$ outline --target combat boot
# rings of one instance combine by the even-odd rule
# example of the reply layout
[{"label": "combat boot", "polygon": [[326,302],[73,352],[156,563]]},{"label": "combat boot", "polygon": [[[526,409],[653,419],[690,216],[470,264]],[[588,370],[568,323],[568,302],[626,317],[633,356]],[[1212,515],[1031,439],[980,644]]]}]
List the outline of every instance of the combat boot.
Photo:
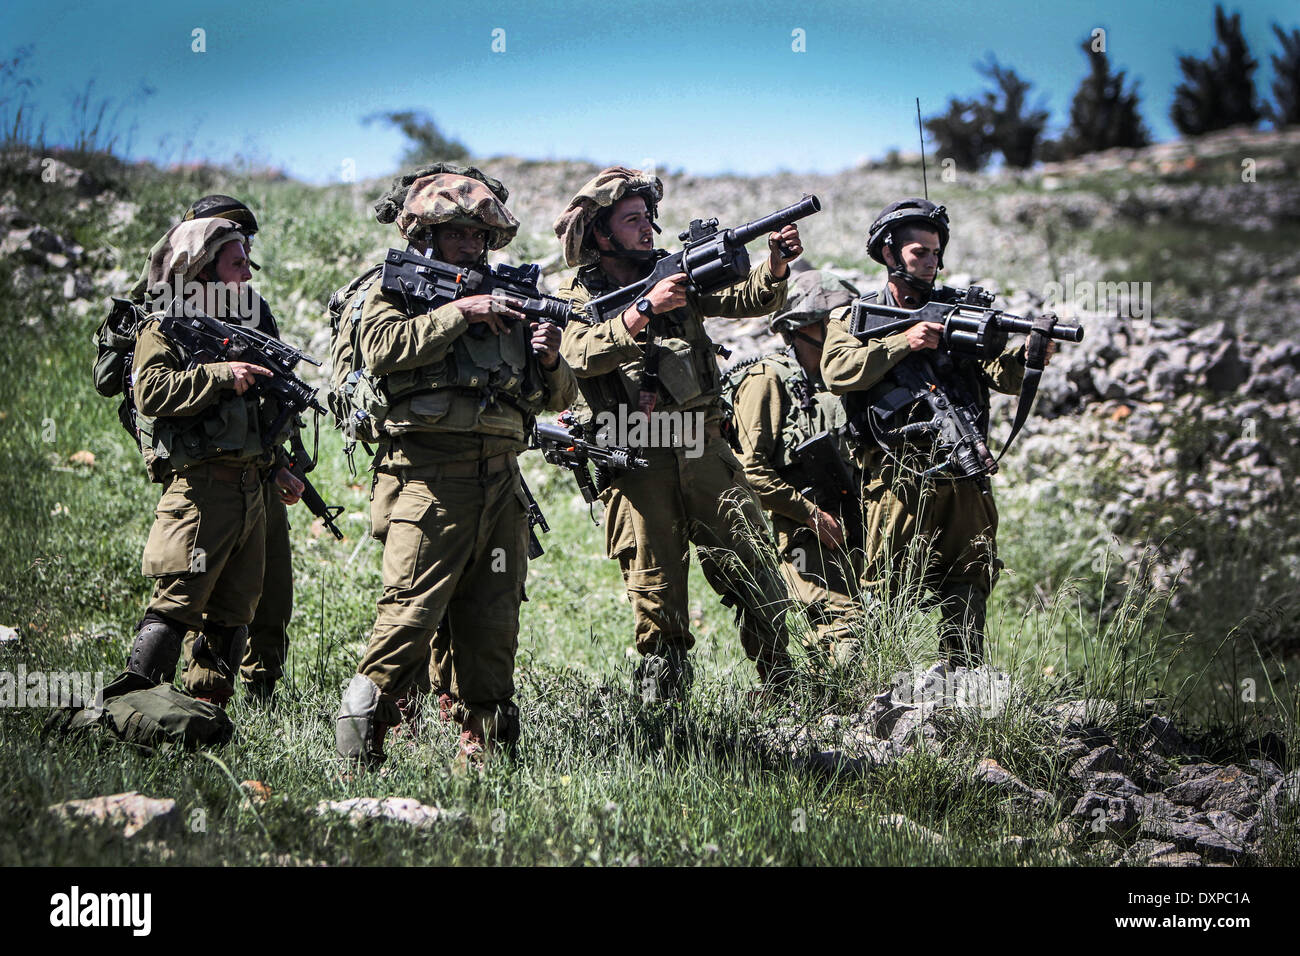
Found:
[{"label": "combat boot", "polygon": [[464,708],[465,717],[461,722],[462,732],[459,739],[457,756],[453,762],[453,771],[460,773],[466,772],[471,767],[482,770],[490,759],[499,753],[513,755],[516,749],[519,735],[519,710],[510,700],[490,709],[480,707]]},{"label": "combat boot", "polygon": [[669,647],[644,656],[634,671],[633,680],[633,694],[644,704],[665,703],[685,700],[693,681],[693,667],[684,649],[679,647]]},{"label": "combat boot", "polygon": [[754,663],[762,686],[750,692],[749,697],[752,704],[759,707],[771,706],[788,702],[792,695],[795,673],[792,660],[784,649],[770,649],[759,656]]}]

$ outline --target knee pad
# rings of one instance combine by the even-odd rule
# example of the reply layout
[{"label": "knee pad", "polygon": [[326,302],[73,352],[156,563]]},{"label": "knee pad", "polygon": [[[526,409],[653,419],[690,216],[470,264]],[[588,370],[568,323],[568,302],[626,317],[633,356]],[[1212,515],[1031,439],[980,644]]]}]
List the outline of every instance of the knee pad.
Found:
[{"label": "knee pad", "polygon": [[127,665],[127,671],[144,678],[154,685],[172,681],[180,655],[183,641],[183,632],[170,622],[153,615],[146,615],[137,632]]},{"label": "knee pad", "polygon": [[379,705],[380,689],[371,679],[361,674],[355,674],[344,691],[339,711],[336,717],[336,750],[340,757],[364,760],[369,755],[376,722],[376,714]]}]

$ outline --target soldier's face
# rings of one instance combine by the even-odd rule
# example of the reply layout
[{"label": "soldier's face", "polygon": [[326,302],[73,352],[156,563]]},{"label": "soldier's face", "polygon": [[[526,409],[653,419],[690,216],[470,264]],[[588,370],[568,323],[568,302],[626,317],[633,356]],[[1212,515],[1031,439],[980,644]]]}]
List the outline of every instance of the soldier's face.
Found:
[{"label": "soldier's face", "polygon": [[651,216],[644,198],[639,196],[630,196],[622,199],[614,204],[609,220],[610,237],[603,235],[598,229],[595,233],[595,240],[599,249],[608,251],[615,248],[614,239],[623,249],[648,251],[653,249],[653,239],[654,235]]},{"label": "soldier's face", "polygon": [[486,230],[459,224],[448,224],[437,227],[435,234],[436,257],[442,261],[459,266],[468,266],[476,264],[484,254],[487,248],[488,234]]},{"label": "soldier's face", "polygon": [[251,280],[251,272],[247,252],[243,244],[237,240],[226,243],[219,251],[213,268],[217,281],[234,285],[238,285]]},{"label": "soldier's face", "polygon": [[[937,273],[939,253],[939,237],[936,231],[920,229],[910,229],[903,232],[899,249],[901,255],[902,265],[905,270],[923,280],[933,281]],[[884,255],[887,259],[893,259],[892,250],[887,246],[884,250]],[[890,266],[895,266],[897,262],[890,262]]]}]

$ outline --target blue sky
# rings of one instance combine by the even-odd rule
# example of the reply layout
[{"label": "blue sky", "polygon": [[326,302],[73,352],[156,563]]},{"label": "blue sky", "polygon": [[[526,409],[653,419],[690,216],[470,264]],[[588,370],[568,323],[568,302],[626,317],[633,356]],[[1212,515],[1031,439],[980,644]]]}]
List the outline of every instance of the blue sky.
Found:
[{"label": "blue sky", "polygon": [[[1088,68],[1078,44],[1096,27],[1105,27],[1111,64],[1141,81],[1143,115],[1158,140],[1174,135],[1168,116],[1179,52],[1204,56],[1213,44],[1213,1],[1117,0],[1061,5],[1034,0],[962,0],[772,3],[591,2],[397,3],[153,3],[94,2],[60,5],[8,0],[0,16],[1,57],[28,43],[34,47],[25,72],[38,81],[27,97],[56,139],[68,128],[69,98],[93,79],[97,95],[111,95],[135,121],[131,155],[165,161],[244,158],[314,182],[339,180],[349,160],[358,178],[390,174],[398,165],[404,139],[385,124],[362,125],[362,117],[380,110],[423,108],[480,156],[503,154],[680,167],[695,172],[835,171],[894,149],[915,150],[914,96],[928,115],[941,111],[951,95],[970,96],[985,85],[973,66],[991,53],[1029,79],[1052,112],[1052,130],[1065,126],[1071,95]],[[1271,99],[1272,22],[1300,27],[1294,3],[1263,0],[1239,6],[1251,52],[1260,63],[1256,87]],[[205,30],[206,52],[192,52],[194,29]],[[793,52],[795,30],[802,30],[806,52]]]}]

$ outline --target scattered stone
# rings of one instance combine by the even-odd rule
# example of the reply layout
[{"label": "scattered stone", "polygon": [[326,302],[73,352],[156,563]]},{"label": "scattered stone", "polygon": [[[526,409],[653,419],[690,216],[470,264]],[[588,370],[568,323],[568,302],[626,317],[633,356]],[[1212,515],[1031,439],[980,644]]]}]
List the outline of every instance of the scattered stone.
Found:
[{"label": "scattered stone", "polygon": [[1181,850],[1195,852],[1214,860],[1229,861],[1240,859],[1246,854],[1242,845],[1216,829],[1203,823],[1189,821],[1185,822],[1144,818],[1139,825],[1139,835],[1174,842]]},{"label": "scattered stone", "polygon": [[1030,787],[991,758],[983,758],[978,763],[972,776],[976,783],[1000,794],[1004,797],[1004,808],[1015,811],[1046,811],[1054,808],[1057,803],[1056,798],[1048,792]]},{"label": "scattered stone", "polygon": [[359,797],[340,801],[321,801],[315,808],[315,813],[322,816],[334,814],[343,814],[354,824],[369,820],[388,820],[404,823],[419,829],[429,829],[439,824],[458,821],[465,816],[461,811],[449,811],[423,804],[413,798],[389,797],[383,799],[372,797]]},{"label": "scattered stone", "polygon": [[1069,816],[1082,826],[1082,834],[1087,839],[1101,839],[1105,837],[1122,840],[1127,838],[1138,823],[1138,811],[1130,799],[1093,791],[1089,791],[1079,798]]},{"label": "scattered stone", "polygon": [[923,746],[932,746],[938,743],[938,734],[936,728],[929,721],[935,710],[935,704],[922,704],[921,706],[907,710],[896,719],[890,734],[890,740],[899,748],[908,749],[919,744]]},{"label": "scattered stone", "polygon": [[[1181,782],[1167,788],[1164,793],[1172,802],[1204,810],[1225,810],[1234,812],[1243,817],[1251,816],[1257,807],[1256,778],[1236,766],[1221,767],[1210,765],[1209,771],[1188,778],[1180,771]],[[1195,765],[1203,768],[1208,765]]]},{"label": "scattered stone", "polygon": [[1175,851],[1154,856],[1147,861],[1147,865],[1154,867],[1187,868],[1204,866],[1202,859],[1197,853],[1188,851]]},{"label": "scattered stone", "polygon": [[1213,354],[1204,372],[1207,387],[1217,393],[1225,393],[1234,391],[1248,379],[1249,371],[1241,360],[1235,339],[1222,343]]},{"label": "scattered stone", "polygon": [[1147,752],[1162,756],[1175,756],[1185,753],[1186,742],[1174,725],[1167,719],[1158,715],[1152,715],[1139,730],[1139,737],[1143,742],[1142,746]]},{"label": "scattered stone", "polygon": [[[1116,705],[1110,701],[1098,699],[1078,699],[1057,704],[1051,710],[1050,714],[1055,724],[1062,733],[1080,733],[1086,731],[1095,731],[1104,735],[1099,727],[1115,719],[1117,712]],[[1111,742],[1107,736],[1107,743]]]},{"label": "scattered stone", "polygon": [[1082,780],[1087,776],[1091,774],[1109,771],[1123,771],[1125,767],[1125,762],[1114,746],[1103,746],[1095,749],[1079,759],[1069,768],[1068,775],[1075,780]]},{"label": "scattered stone", "polygon": [[1142,788],[1130,778],[1122,773],[1109,771],[1088,773],[1079,778],[1079,782],[1090,790],[1120,796],[1133,796],[1143,793]]},{"label": "scattered stone", "polygon": [[49,806],[48,812],[69,821],[88,821],[122,828],[122,835],[129,839],[142,832],[154,839],[180,825],[181,815],[173,798],[151,798],[134,791],[117,794],[67,801]]}]

